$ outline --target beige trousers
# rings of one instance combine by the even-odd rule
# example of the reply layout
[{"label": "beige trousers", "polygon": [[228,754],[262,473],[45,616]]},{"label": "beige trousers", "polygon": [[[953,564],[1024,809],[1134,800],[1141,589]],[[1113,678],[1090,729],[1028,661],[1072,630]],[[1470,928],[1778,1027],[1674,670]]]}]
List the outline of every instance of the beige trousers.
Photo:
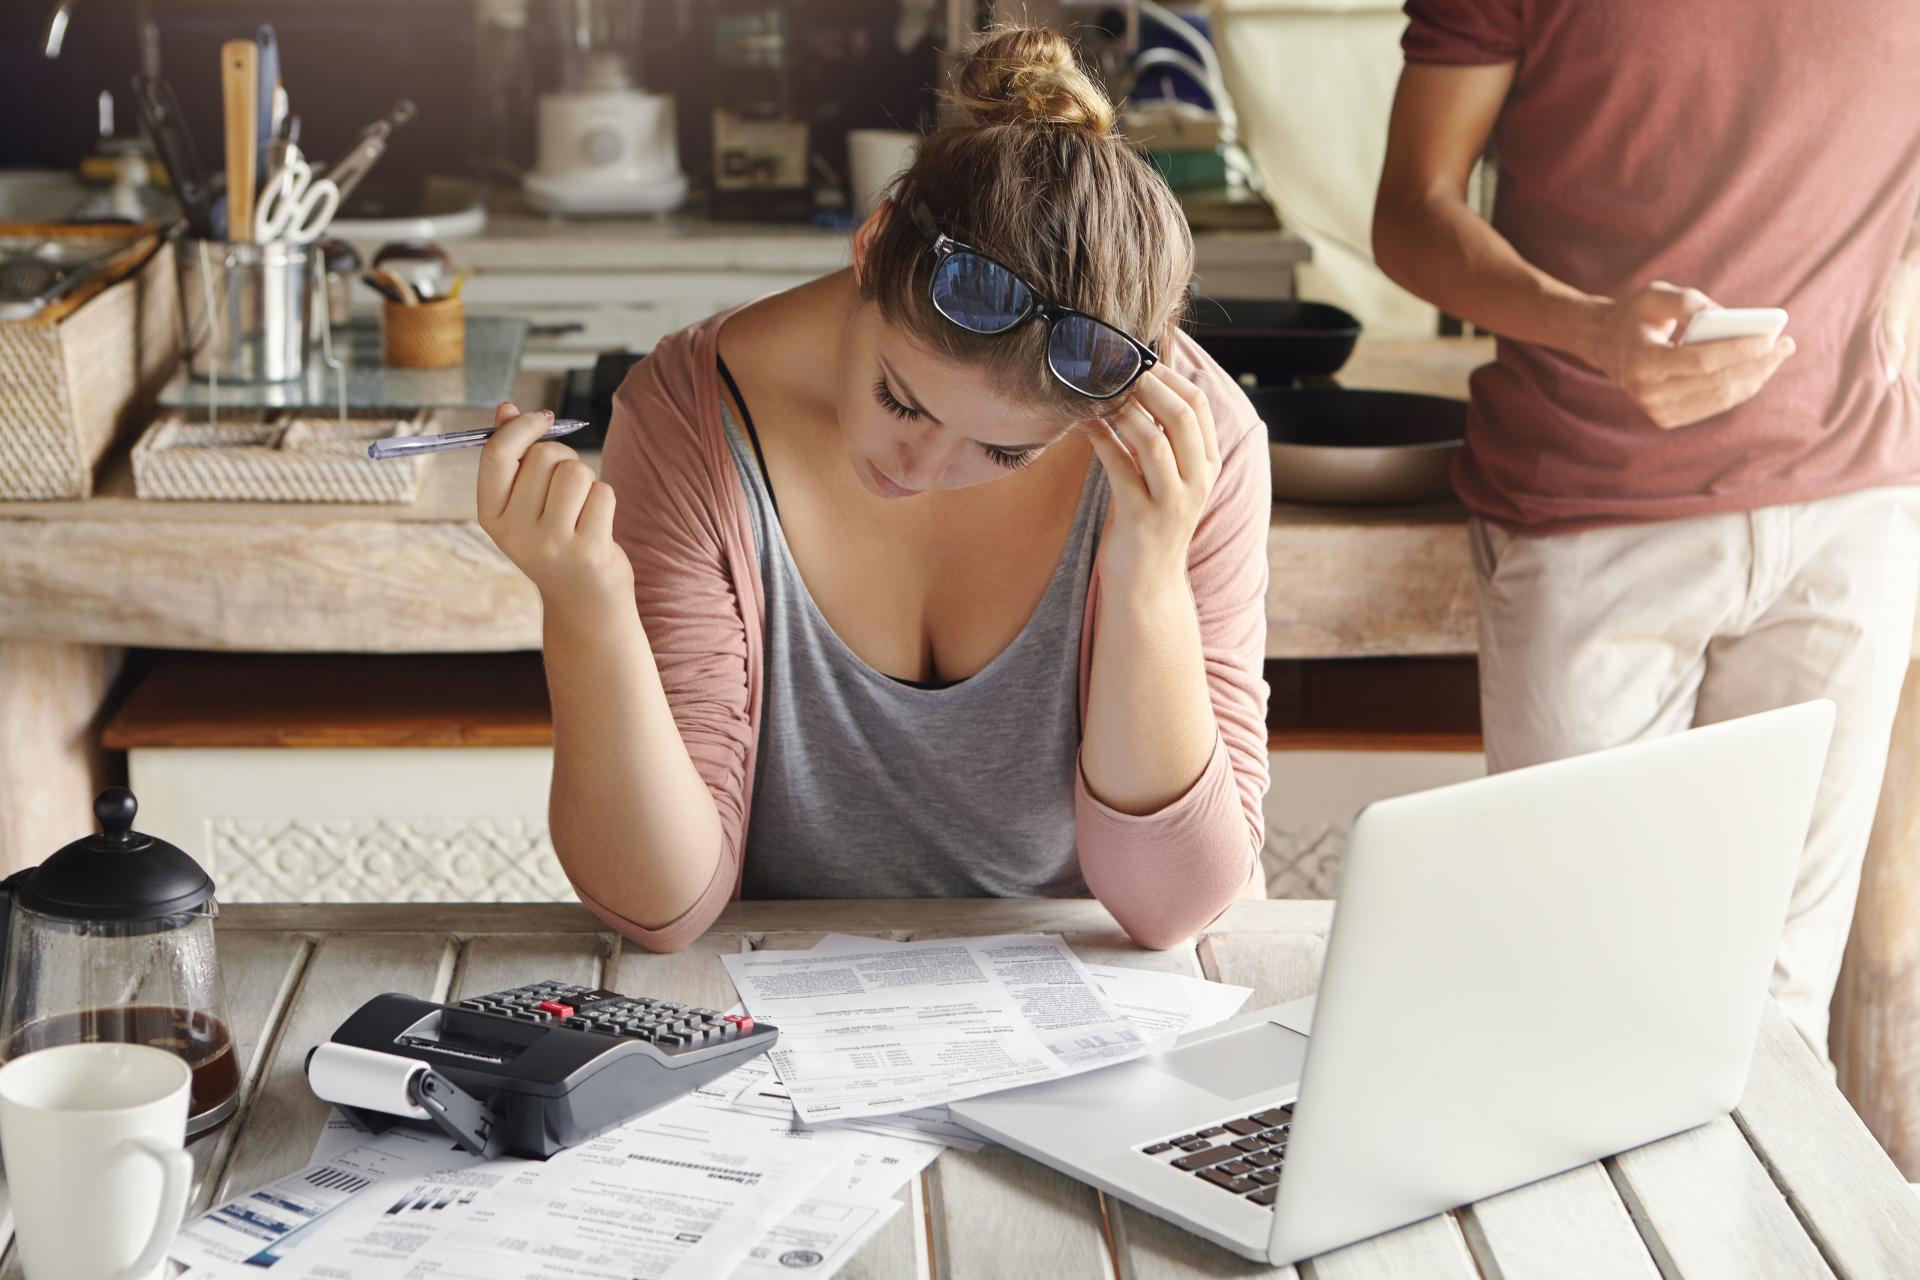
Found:
[{"label": "beige trousers", "polygon": [[1825,1059],[1829,1006],[1853,913],[1863,857],[1878,798],[1895,707],[1910,657],[1920,573],[1920,489],[1899,487],[1744,512],[1551,536],[1517,535],[1477,519],[1470,532],[1478,581],[1483,724],[1490,770],[1504,770],[1675,732],[1821,696],[1835,701],[1838,717],[1772,980],[1773,993],[1803,1037]]}]

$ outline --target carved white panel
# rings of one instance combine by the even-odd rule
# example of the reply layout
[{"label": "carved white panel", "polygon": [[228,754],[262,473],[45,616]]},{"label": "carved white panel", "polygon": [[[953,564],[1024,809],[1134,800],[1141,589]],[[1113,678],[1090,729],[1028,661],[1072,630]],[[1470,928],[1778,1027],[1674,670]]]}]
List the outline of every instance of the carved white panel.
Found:
[{"label": "carved white panel", "polygon": [[1264,803],[1266,840],[1261,854],[1269,898],[1334,898],[1339,870],[1354,817],[1367,803],[1484,776],[1484,759],[1479,753],[1447,752],[1282,751],[1270,754],[1271,786]]},{"label": "carved white panel", "polygon": [[274,819],[214,817],[209,823],[209,852],[218,871],[220,897],[226,901],[372,902],[545,901],[569,900],[574,896],[554,856],[544,821],[517,819],[408,818],[402,819]]},{"label": "carved white panel", "polygon": [[310,749],[306,748],[208,749],[139,749],[130,753],[131,782],[141,804],[138,827],[178,843],[208,867],[220,901],[548,901],[574,898],[553,854],[545,822],[552,752],[539,748]]}]

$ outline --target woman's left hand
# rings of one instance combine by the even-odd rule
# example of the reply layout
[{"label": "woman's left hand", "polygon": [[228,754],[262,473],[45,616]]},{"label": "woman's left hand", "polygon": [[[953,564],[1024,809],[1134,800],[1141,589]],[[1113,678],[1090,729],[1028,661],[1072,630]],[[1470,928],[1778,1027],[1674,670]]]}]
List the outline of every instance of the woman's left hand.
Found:
[{"label": "woman's left hand", "polygon": [[1218,439],[1208,399],[1195,383],[1161,362],[1148,371],[1092,432],[1096,454],[1104,467],[1112,494],[1113,515],[1097,554],[1103,583],[1127,589],[1153,589],[1176,582],[1185,588],[1188,547],[1220,470]]}]

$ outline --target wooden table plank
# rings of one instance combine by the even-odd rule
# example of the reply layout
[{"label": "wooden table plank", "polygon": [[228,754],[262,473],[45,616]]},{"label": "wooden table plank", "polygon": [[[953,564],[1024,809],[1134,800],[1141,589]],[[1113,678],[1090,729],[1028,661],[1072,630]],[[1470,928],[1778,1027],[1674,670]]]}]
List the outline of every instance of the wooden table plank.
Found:
[{"label": "wooden table plank", "polygon": [[1319,930],[1280,935],[1210,932],[1198,943],[1198,955],[1206,977],[1213,980],[1253,988],[1244,1009],[1251,1011],[1297,999],[1316,992],[1325,955],[1325,920]]},{"label": "wooden table plank", "polygon": [[[451,938],[437,932],[394,935],[362,935],[343,931],[321,937],[245,1112],[231,1160],[221,1172],[213,1203],[262,1185],[305,1165],[323,1126],[329,1105],[312,1095],[303,1067],[309,1049],[330,1037],[341,1021],[372,996],[389,990],[412,993],[428,999],[445,999],[457,950]],[[353,919],[351,911],[336,915],[342,922]]]},{"label": "wooden table plank", "polygon": [[1730,1117],[1722,1119],[1621,1154],[1607,1162],[1615,1183],[1663,1273],[1693,1280],[1748,1280],[1761,1275],[1773,1280],[1831,1280],[1832,1272]]},{"label": "wooden table plank", "polygon": [[1898,1171],[1778,1009],[1768,1003],[1747,1090],[1734,1118],[1833,1270],[1844,1277],[1920,1276],[1920,1199],[1903,1185]]},{"label": "wooden table plank", "polygon": [[1481,1201],[1456,1213],[1469,1247],[1486,1275],[1516,1280],[1658,1280],[1659,1271],[1604,1168],[1597,1162]]},{"label": "wooden table plank", "polygon": [[1111,1273],[1112,1260],[1097,1193],[1090,1187],[1005,1148],[990,1145],[973,1154],[950,1148],[930,1169],[927,1182],[935,1276],[955,1280],[992,1276],[1029,1276],[1068,1280],[1102,1280]]},{"label": "wooden table plank", "polygon": [[1443,1214],[1314,1258],[1309,1265],[1313,1280],[1483,1280],[1483,1273],[1476,1266],[1453,1216]]},{"label": "wooden table plank", "polygon": [[654,955],[622,941],[612,968],[618,980],[609,983],[610,988],[632,995],[662,997],[693,1006],[725,1010],[739,1000],[720,960],[721,954],[736,954],[751,948],[752,934],[716,927],[680,952]]},{"label": "wooden table plank", "polygon": [[472,938],[463,945],[453,982],[451,999],[462,999],[540,981],[553,980],[595,987],[601,985],[615,948],[612,934],[600,935],[565,935],[555,938],[485,935]]}]

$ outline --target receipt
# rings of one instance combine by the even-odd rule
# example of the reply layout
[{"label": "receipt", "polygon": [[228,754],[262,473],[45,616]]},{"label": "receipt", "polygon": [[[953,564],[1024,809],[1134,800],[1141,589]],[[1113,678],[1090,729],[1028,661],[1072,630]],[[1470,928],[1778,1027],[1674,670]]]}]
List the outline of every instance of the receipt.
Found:
[{"label": "receipt", "polygon": [[[545,1162],[465,1158],[466,1168],[385,1180],[360,1193],[352,1207],[315,1222],[312,1251],[293,1252],[301,1238],[284,1242],[279,1274],[313,1279],[501,1276],[501,1257],[513,1257],[515,1277],[678,1276],[796,1274],[818,1278],[832,1276],[899,1207],[891,1197],[937,1157],[943,1147],[925,1139],[856,1132],[841,1125],[811,1130],[797,1126],[789,1103],[774,1114],[734,1108],[729,1098],[772,1075],[758,1059],[588,1145],[601,1153],[642,1151],[670,1162],[642,1170],[622,1169],[618,1161],[598,1161],[603,1178],[583,1186],[574,1165],[580,1147]],[[755,1164],[792,1163],[811,1169],[814,1184],[796,1204],[787,1198],[790,1188],[774,1188],[752,1216],[726,1216],[701,1178],[684,1169],[688,1150],[723,1154]],[[442,1146],[446,1140],[399,1128],[371,1137],[337,1112],[329,1119],[314,1152],[316,1164],[355,1150],[405,1155],[423,1145]],[[792,1204],[783,1215],[770,1216],[782,1200]],[[586,1230],[569,1225],[585,1215]]]},{"label": "receipt", "polygon": [[864,950],[786,951],[723,956],[723,961],[750,1014],[781,1027],[781,1041],[768,1056],[802,1119],[811,1123],[893,1114],[1075,1073],[1140,1056],[1152,1044],[1112,1007],[1076,956],[1056,936],[1008,935],[1000,937],[875,944]]},{"label": "receipt", "polygon": [[276,1275],[296,1280],[490,1280],[507,1273],[521,1280],[675,1280],[728,1274],[838,1163],[837,1153],[823,1160],[804,1141],[747,1116],[739,1123],[711,1123],[721,1113],[684,1099],[544,1161],[500,1159],[438,1173],[385,1179],[364,1191],[275,1266]]},{"label": "receipt", "polygon": [[[1253,989],[1192,976],[1128,966],[1088,964],[1084,967],[1118,1012],[1151,1040],[1172,1037],[1220,1022],[1236,1014],[1251,994]],[[827,953],[907,945],[902,942],[829,932],[810,950]]]},{"label": "receipt", "polygon": [[273,1266],[303,1240],[330,1225],[355,1196],[383,1180],[478,1162],[442,1134],[397,1128],[376,1138],[341,1118],[339,1129],[331,1125],[323,1142],[326,1150],[307,1167],[232,1199],[182,1226],[168,1254],[197,1280],[231,1270],[233,1274],[257,1274],[260,1268]]}]

